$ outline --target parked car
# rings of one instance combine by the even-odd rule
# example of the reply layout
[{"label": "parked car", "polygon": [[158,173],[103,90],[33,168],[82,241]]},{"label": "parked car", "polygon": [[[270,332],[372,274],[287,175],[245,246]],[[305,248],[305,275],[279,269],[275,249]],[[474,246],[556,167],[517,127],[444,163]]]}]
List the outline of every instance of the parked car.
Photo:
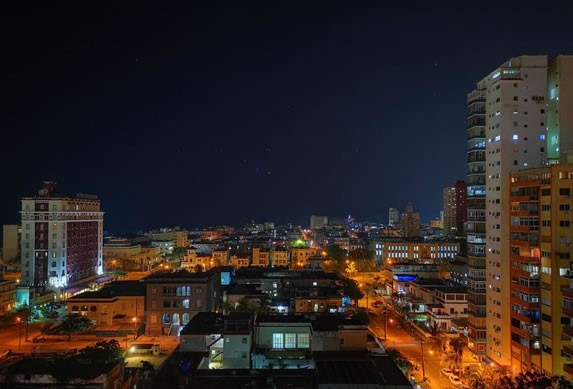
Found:
[{"label": "parked car", "polygon": [[463,385],[460,379],[457,375],[453,375],[453,373],[449,378],[450,382],[457,388],[461,388]]},{"label": "parked car", "polygon": [[452,370],[451,370],[447,368],[442,368],[440,372],[445,376],[448,378],[453,375],[455,375]]}]

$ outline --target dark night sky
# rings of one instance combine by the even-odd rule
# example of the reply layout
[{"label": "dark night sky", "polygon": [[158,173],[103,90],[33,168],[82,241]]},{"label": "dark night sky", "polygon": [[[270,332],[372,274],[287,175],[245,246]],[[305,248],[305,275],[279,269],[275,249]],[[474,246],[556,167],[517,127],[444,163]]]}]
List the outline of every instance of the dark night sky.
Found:
[{"label": "dark night sky", "polygon": [[361,2],[270,1],[263,3],[242,2],[162,2],[154,7],[110,6],[95,1],[51,2],[14,9],[2,3],[0,11],[2,126],[1,170],[4,181],[0,198],[0,223],[17,223],[20,197],[35,194],[42,180],[57,180],[63,193],[98,193],[106,213],[106,229],[117,232],[175,225],[190,227],[220,224],[239,225],[251,219],[307,224],[310,214],[351,215],[360,220],[387,222],[387,207],[403,208],[410,200],[426,221],[438,215],[442,205],[442,187],[465,176],[465,97],[476,81],[510,57],[522,54],[573,54],[572,2],[459,2],[469,9],[457,9],[431,1]]}]

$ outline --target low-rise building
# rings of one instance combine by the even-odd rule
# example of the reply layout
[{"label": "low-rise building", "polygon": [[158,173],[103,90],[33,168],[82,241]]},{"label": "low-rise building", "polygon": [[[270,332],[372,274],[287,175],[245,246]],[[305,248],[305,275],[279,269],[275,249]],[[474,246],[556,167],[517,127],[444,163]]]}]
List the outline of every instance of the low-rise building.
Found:
[{"label": "low-rise building", "polygon": [[256,247],[252,249],[252,257],[251,266],[269,267],[270,263],[270,250]]},{"label": "low-rise building", "polygon": [[178,335],[180,330],[196,313],[213,311],[220,301],[221,293],[221,272],[223,268],[219,267],[203,272],[191,273],[185,270],[173,272],[156,272],[142,280],[146,286],[146,310],[147,314],[146,331],[151,334],[161,334]]},{"label": "low-rise building", "polygon": [[0,316],[10,312],[15,309],[15,305],[17,300],[17,283],[13,280],[4,280],[0,279]]},{"label": "low-rise building", "polygon": [[282,247],[276,247],[271,250],[271,260],[272,266],[283,267],[288,267],[289,265],[289,254],[288,250]]},{"label": "low-rise building", "polygon": [[411,263],[407,263],[387,264],[382,272],[385,283],[385,291],[387,295],[391,295],[395,293],[400,294],[405,294],[409,293],[409,287],[410,283],[422,278],[442,278],[440,277],[450,275],[443,270],[439,264],[421,264],[413,262]]},{"label": "low-rise building", "polygon": [[92,320],[95,324],[98,330],[108,329],[111,331],[114,326],[127,326],[129,330],[134,330],[142,326],[145,320],[145,286],[141,281],[116,281],[106,285],[103,289],[96,291],[89,291],[73,296],[66,301],[68,313],[78,313],[86,316]]},{"label": "low-rise building", "polygon": [[309,264],[309,258],[317,254],[317,249],[313,248],[305,248],[307,247],[297,248],[293,247],[291,250],[291,266],[293,269],[298,268],[298,269],[303,268]]},{"label": "low-rise building", "polygon": [[383,238],[371,240],[371,248],[374,252],[375,256],[375,261],[380,264],[387,264],[405,262],[434,263],[448,259],[453,259],[460,251],[460,243],[452,240],[441,240],[425,241],[417,239]]},{"label": "low-rise building", "polygon": [[233,312],[226,316],[220,313],[208,312],[200,312],[183,328],[180,335],[181,341],[179,350],[183,352],[204,352],[205,356],[200,364],[198,369],[249,369],[252,349],[253,314],[248,312]]}]

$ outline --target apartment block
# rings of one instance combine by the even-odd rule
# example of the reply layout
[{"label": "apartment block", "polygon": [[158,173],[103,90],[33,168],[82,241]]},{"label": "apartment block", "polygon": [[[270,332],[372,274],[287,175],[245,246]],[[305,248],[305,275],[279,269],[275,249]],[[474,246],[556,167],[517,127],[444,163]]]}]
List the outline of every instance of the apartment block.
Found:
[{"label": "apartment block", "polygon": [[546,144],[545,139],[546,129],[545,98],[547,91],[547,56],[520,56],[509,60],[493,71],[479,83],[485,88],[486,138],[486,259],[485,267],[486,283],[487,345],[487,356],[498,364],[509,366],[511,362],[511,314],[507,307],[511,306],[511,286],[509,253],[510,227],[507,221],[510,210],[509,197],[509,175],[511,171],[531,167],[536,167],[546,163]]},{"label": "apartment block", "polygon": [[573,206],[573,164],[562,164],[518,171],[511,173],[510,224],[511,295],[511,359],[513,370],[519,372],[533,369],[553,375],[564,375],[565,366],[573,356],[573,347],[571,325],[571,317],[566,314],[572,300],[569,290],[573,266],[573,220],[571,213]]}]

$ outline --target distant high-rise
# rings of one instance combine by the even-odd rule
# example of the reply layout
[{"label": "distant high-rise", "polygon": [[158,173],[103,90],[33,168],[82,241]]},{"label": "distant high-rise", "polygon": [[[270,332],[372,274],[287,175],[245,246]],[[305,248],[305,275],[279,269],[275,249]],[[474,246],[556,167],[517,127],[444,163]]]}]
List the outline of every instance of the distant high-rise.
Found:
[{"label": "distant high-rise", "polygon": [[37,197],[22,197],[21,223],[22,227],[21,252],[21,285],[37,288],[55,289],[103,273],[102,254],[103,246],[103,215],[98,198],[92,195],[78,194],[74,197],[64,196],[56,192],[56,182],[45,182]]},{"label": "distant high-rise", "polygon": [[414,212],[411,204],[408,204],[405,212],[401,214],[400,222],[402,234],[403,237],[420,237],[421,226],[420,215],[418,212]]},{"label": "distant high-rise", "polygon": [[[541,166],[546,163],[546,120],[547,56],[520,56],[509,60],[493,71],[478,83],[485,89],[486,102],[485,106],[486,150],[485,176],[486,196],[486,259],[485,266],[486,286],[487,338],[487,356],[500,365],[510,366],[512,358],[512,344],[522,340],[512,337],[512,327],[511,312],[515,309],[527,309],[533,298],[538,300],[539,296],[529,296],[530,302],[519,306],[511,294],[512,286],[510,252],[510,242],[512,238],[510,224],[511,216],[509,175],[512,170]],[[526,352],[539,352],[539,343],[525,344]],[[531,366],[541,371],[541,366]]]},{"label": "distant high-rise", "polygon": [[465,181],[457,180],[452,187],[451,185],[443,189],[443,234],[447,236],[455,236],[463,233],[464,228],[464,224],[467,218],[466,189],[466,185]]},{"label": "distant high-rise", "polygon": [[18,225],[3,225],[3,238],[2,257],[5,263],[14,260],[20,256],[20,251],[21,227]]},{"label": "distant high-rise", "polygon": [[398,226],[400,222],[400,213],[398,209],[394,208],[389,208],[388,223],[389,226]]},{"label": "distant high-rise", "polygon": [[326,216],[320,216],[312,215],[310,219],[310,228],[313,229],[321,229],[328,225],[328,217]]}]

